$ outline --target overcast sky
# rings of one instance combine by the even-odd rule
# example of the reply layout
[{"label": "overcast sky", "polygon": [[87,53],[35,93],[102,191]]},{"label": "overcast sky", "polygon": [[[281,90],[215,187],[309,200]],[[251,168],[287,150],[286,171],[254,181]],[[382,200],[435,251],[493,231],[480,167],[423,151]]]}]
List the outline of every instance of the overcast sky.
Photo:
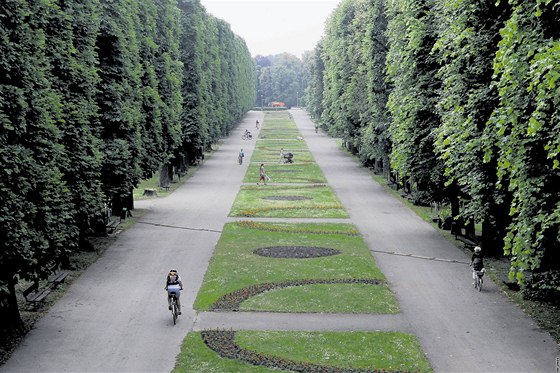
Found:
[{"label": "overcast sky", "polygon": [[307,0],[301,1],[287,0],[200,0],[209,13],[228,22],[234,32],[245,40],[252,56],[259,54],[264,55],[272,55],[287,52],[301,58],[302,53],[307,50],[313,50],[316,44],[324,33],[325,21],[341,0]]}]

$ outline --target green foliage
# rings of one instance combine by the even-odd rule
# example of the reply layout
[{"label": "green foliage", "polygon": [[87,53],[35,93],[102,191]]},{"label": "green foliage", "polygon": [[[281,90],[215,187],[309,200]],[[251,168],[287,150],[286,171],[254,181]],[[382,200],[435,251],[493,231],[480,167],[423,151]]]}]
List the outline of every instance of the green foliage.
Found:
[{"label": "green foliage", "polygon": [[44,278],[47,274],[45,263],[52,260],[57,260],[64,256],[69,244],[76,242],[77,230],[73,224],[69,191],[64,183],[60,165],[65,161],[64,147],[60,143],[63,136],[57,125],[61,118],[62,99],[52,87],[51,65],[46,53],[48,48],[46,27],[51,16],[49,2],[27,2],[15,0],[4,3],[0,10],[0,74],[3,78],[0,87],[0,216],[0,320],[0,329],[9,328],[19,324],[19,314],[10,310],[17,309],[14,294],[10,294],[18,277],[28,279]]},{"label": "green foliage", "polygon": [[486,252],[492,247],[501,248],[509,220],[504,211],[507,211],[507,190],[495,188],[497,181],[496,169],[497,163],[496,156],[484,159],[484,146],[488,139],[494,137],[486,132],[486,125],[493,111],[498,105],[498,93],[492,79],[493,73],[492,65],[498,47],[496,40],[507,16],[507,4],[498,6],[493,3],[467,0],[457,1],[440,1],[437,12],[438,37],[434,49],[440,60],[439,77],[443,84],[437,109],[441,119],[441,125],[434,129],[436,149],[445,166],[446,185],[457,185],[460,191],[462,205],[461,216],[465,221],[484,221],[483,239]]},{"label": "green foliage", "polygon": [[261,102],[266,106],[270,106],[270,103],[274,101],[284,102],[289,107],[296,106],[298,99],[304,95],[304,87],[302,81],[303,68],[302,61],[295,56],[287,53],[267,56],[255,56],[255,62],[257,67],[258,81],[257,89],[258,95],[255,105],[260,106]]},{"label": "green foliage", "polygon": [[441,84],[436,75],[439,65],[435,57],[431,52],[436,39],[434,0],[420,0],[412,1],[396,0],[388,2],[388,30],[389,50],[387,56],[387,64],[388,76],[393,85],[388,104],[393,120],[389,129],[392,142],[391,164],[399,174],[412,178],[418,189],[430,192],[432,201],[444,199],[446,191],[443,186],[443,164],[437,157],[434,147],[433,130],[440,126],[440,118],[435,109]]},{"label": "green foliage", "polygon": [[540,273],[534,273],[527,282],[523,290],[523,295],[525,299],[550,303],[560,308],[560,270],[553,270]]},{"label": "green foliage", "polygon": [[[163,164],[167,166],[174,156],[184,155],[184,143],[210,144],[226,133],[254,102],[256,81],[254,63],[243,40],[233,34],[226,23],[206,14],[199,1],[182,1],[184,10],[179,9],[176,0],[161,0],[154,2],[91,0],[42,0],[36,1],[6,0],[0,9],[0,153],[0,207],[2,226],[0,233],[0,328],[17,326],[19,322],[14,284],[20,278],[30,280],[46,278],[54,262],[68,267],[70,254],[92,233],[105,233],[105,203],[116,211],[123,207],[132,207],[132,191],[141,178],[149,177]],[[196,36],[186,41],[184,32],[191,20]],[[183,101],[184,81],[192,83]],[[197,58],[184,58],[190,54]]]},{"label": "green foliage", "polygon": [[513,13],[503,29],[494,65],[500,102],[491,119],[488,132],[494,134],[496,150],[487,145],[486,158],[493,157],[495,151],[498,159],[498,174],[501,181],[509,180],[509,189],[514,196],[509,210],[513,220],[509,227],[505,242],[505,252],[512,257],[511,277],[522,283],[526,270],[558,268],[560,261],[560,242],[559,238],[560,218],[560,196],[557,191],[560,180],[559,158],[560,140],[560,124],[558,120],[559,91],[556,82],[559,75],[560,37],[556,25],[560,20],[557,7],[549,3],[543,3],[537,8],[530,2],[514,2]]},{"label": "green foliage", "polygon": [[183,68],[183,81],[182,85],[183,101],[183,109],[181,115],[182,143],[175,153],[175,157],[180,158],[183,154],[192,162],[201,148],[208,148],[223,135],[227,134],[244,113],[253,106],[256,96],[256,76],[254,63],[244,41],[232,33],[228,24],[206,13],[199,1],[179,0],[181,33],[179,40],[179,46]]}]

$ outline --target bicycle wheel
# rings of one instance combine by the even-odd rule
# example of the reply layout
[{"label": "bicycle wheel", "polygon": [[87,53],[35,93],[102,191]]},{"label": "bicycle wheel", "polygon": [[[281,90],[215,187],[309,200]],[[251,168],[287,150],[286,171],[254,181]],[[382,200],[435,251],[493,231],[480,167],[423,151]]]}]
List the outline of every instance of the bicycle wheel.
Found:
[{"label": "bicycle wheel", "polygon": [[176,324],[177,314],[177,307],[175,299],[173,298],[172,302],[172,306],[171,309],[174,326]]}]

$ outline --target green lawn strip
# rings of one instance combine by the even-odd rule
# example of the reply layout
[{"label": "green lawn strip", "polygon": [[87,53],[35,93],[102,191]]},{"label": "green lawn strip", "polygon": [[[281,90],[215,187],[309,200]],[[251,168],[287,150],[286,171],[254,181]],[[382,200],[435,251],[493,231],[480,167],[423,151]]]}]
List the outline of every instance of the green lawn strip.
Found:
[{"label": "green lawn strip", "polygon": [[[255,149],[252,154],[251,161],[256,163],[271,162],[284,163],[284,161],[280,162],[280,151],[278,147],[271,148],[265,148]],[[312,154],[309,150],[303,149],[287,151],[285,153],[289,152],[293,154],[293,161],[298,164],[304,162],[308,163],[310,162],[314,162],[314,158]]]},{"label": "green lawn strip", "polygon": [[239,346],[249,350],[297,361],[302,361],[329,366],[397,371],[431,372],[432,370],[429,363],[423,353],[418,341],[413,335],[397,332],[309,332],[263,331],[237,331],[236,336],[236,341]]},{"label": "green lawn strip", "polygon": [[[327,332],[271,331],[236,331],[234,339],[234,343],[241,348],[261,355],[310,364],[328,367],[336,367],[346,370],[352,369],[421,372],[434,372],[423,353],[416,338],[408,334],[397,332]],[[200,332],[191,332],[186,337],[173,372],[257,372],[278,372],[279,370],[251,364],[235,359],[220,357],[217,353],[206,346],[202,340]]]},{"label": "green lawn strip", "polygon": [[[270,179],[270,183],[326,183],[327,181],[318,165],[314,163],[297,163],[297,160],[292,164],[265,163],[265,172]],[[256,162],[252,162],[249,166],[243,181],[246,183],[257,183],[259,180],[259,171],[260,163]]]},{"label": "green lawn strip", "polygon": [[261,130],[259,133],[259,139],[271,139],[278,140],[282,139],[289,140],[297,140],[299,135],[300,137],[301,135],[300,131],[295,130],[277,129],[271,130]]},{"label": "green lawn strip", "polygon": [[[355,235],[355,228],[349,224],[285,223],[237,222],[226,224],[211,260],[201,288],[193,307],[198,310],[206,310],[222,296],[253,285],[294,280],[315,279],[375,279],[384,280],[384,276],[378,268],[361,236]],[[339,250],[341,253],[337,255],[307,259],[273,258],[260,256],[253,253],[255,249],[274,246],[294,246],[330,248]],[[302,298],[292,296],[284,308],[301,310]],[[328,304],[324,306],[325,312],[334,312],[340,308],[331,298],[324,297]],[[368,294],[364,293],[361,297],[367,298]],[[289,287],[288,291],[298,287]]]},{"label": "green lawn strip", "polygon": [[255,145],[255,150],[276,151],[278,154],[282,147],[286,152],[292,152],[294,153],[301,150],[308,151],[309,150],[305,141],[295,139],[291,140],[285,139],[263,139],[257,141]]},{"label": "green lawn strip", "polygon": [[322,218],[326,217],[335,218],[348,218],[348,214],[332,189],[327,185],[299,186],[285,185],[281,186],[273,185],[268,186],[244,185],[240,190],[230,212],[230,216],[245,217],[299,217]]},{"label": "green lawn strip", "polygon": [[[386,285],[348,284],[316,284],[269,291],[250,298],[241,304],[240,310],[245,311],[305,312],[366,313],[394,314],[399,312],[398,304],[389,289]],[[299,303],[290,302],[292,298],[298,299]]]},{"label": "green lawn strip", "polygon": [[220,357],[217,353],[208,348],[201,339],[200,332],[193,332],[188,333],[182,345],[182,349],[177,358],[175,367],[171,373],[213,373],[236,372],[252,372],[257,373],[274,372],[278,373],[278,370],[259,366],[254,366],[244,362]]}]

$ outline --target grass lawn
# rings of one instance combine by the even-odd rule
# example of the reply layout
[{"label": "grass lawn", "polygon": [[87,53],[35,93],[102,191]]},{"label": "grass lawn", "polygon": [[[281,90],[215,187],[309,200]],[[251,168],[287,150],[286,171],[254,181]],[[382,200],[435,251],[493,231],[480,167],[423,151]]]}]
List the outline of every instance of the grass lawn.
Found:
[{"label": "grass lawn", "polygon": [[[238,331],[235,335],[235,343],[242,348],[268,356],[272,356],[289,360],[334,367],[379,370],[422,372],[433,372],[415,337],[407,334],[395,332],[301,332],[279,331]],[[221,357],[204,344],[199,333],[189,333],[184,342],[174,372],[278,372],[278,370],[252,365],[241,361]]]},{"label": "grass lawn", "polygon": [[[265,173],[271,178],[270,183],[326,183],[327,181],[318,165],[314,163],[301,164],[296,162],[292,164],[283,164],[273,163],[265,164]],[[257,183],[259,179],[259,163],[252,162],[248,168],[244,180],[245,183]]]},{"label": "grass lawn", "polygon": [[284,148],[285,153],[290,152],[294,153],[301,150],[309,151],[306,143],[302,140],[298,140],[294,138],[293,140],[283,139],[266,139],[258,140],[255,145],[255,150],[275,151],[278,155],[280,151],[280,148]]},{"label": "grass lawn", "polygon": [[[386,285],[348,284],[316,284],[268,291],[250,298],[241,304],[240,311],[287,312],[310,312],[363,313],[375,313],[394,314],[399,312],[398,304],[389,289]],[[293,298],[299,299],[299,303],[295,304],[289,300]]]},{"label": "grass lawn", "polygon": [[[254,150],[252,154],[251,161],[255,163],[280,162],[280,148],[276,147],[264,148],[259,148]],[[304,162],[308,163],[311,162],[315,162],[312,154],[309,150],[305,149],[299,149],[295,150],[285,151],[285,154],[289,152],[293,154],[293,161],[297,164]]]},{"label": "grass lawn", "polygon": [[329,186],[322,185],[312,186],[294,186],[290,185],[276,186],[272,186],[243,185],[240,190],[230,212],[230,216],[253,217],[282,217],[337,218],[349,218],[347,213],[334,192]]},{"label": "grass lawn", "polygon": [[[201,288],[193,307],[198,310],[206,310],[222,296],[253,285],[294,280],[317,279],[384,279],[362,238],[351,224],[325,224],[311,223],[305,224],[277,223],[236,222],[226,224],[211,260]],[[282,307],[282,312],[311,312],[319,307],[325,312],[340,312],[345,306],[329,295],[333,286],[306,286],[307,290],[313,288],[311,293],[303,291],[297,286],[282,289],[288,296]],[[255,249],[274,246],[296,246],[329,248],[339,250],[341,254],[315,258],[302,259],[262,257],[253,253]],[[347,284],[337,286],[338,289],[345,286],[352,287],[348,294],[341,296],[343,301],[351,294],[359,302],[366,303],[359,306],[372,312],[371,288],[373,285],[362,287]],[[388,292],[382,295],[385,299],[374,302],[389,305],[383,312],[393,312],[392,293]],[[271,305],[270,301],[264,296],[261,302]],[[257,308],[258,300],[251,303]],[[310,294],[315,294],[317,298],[311,299]],[[307,308],[313,302],[313,308]]]}]

